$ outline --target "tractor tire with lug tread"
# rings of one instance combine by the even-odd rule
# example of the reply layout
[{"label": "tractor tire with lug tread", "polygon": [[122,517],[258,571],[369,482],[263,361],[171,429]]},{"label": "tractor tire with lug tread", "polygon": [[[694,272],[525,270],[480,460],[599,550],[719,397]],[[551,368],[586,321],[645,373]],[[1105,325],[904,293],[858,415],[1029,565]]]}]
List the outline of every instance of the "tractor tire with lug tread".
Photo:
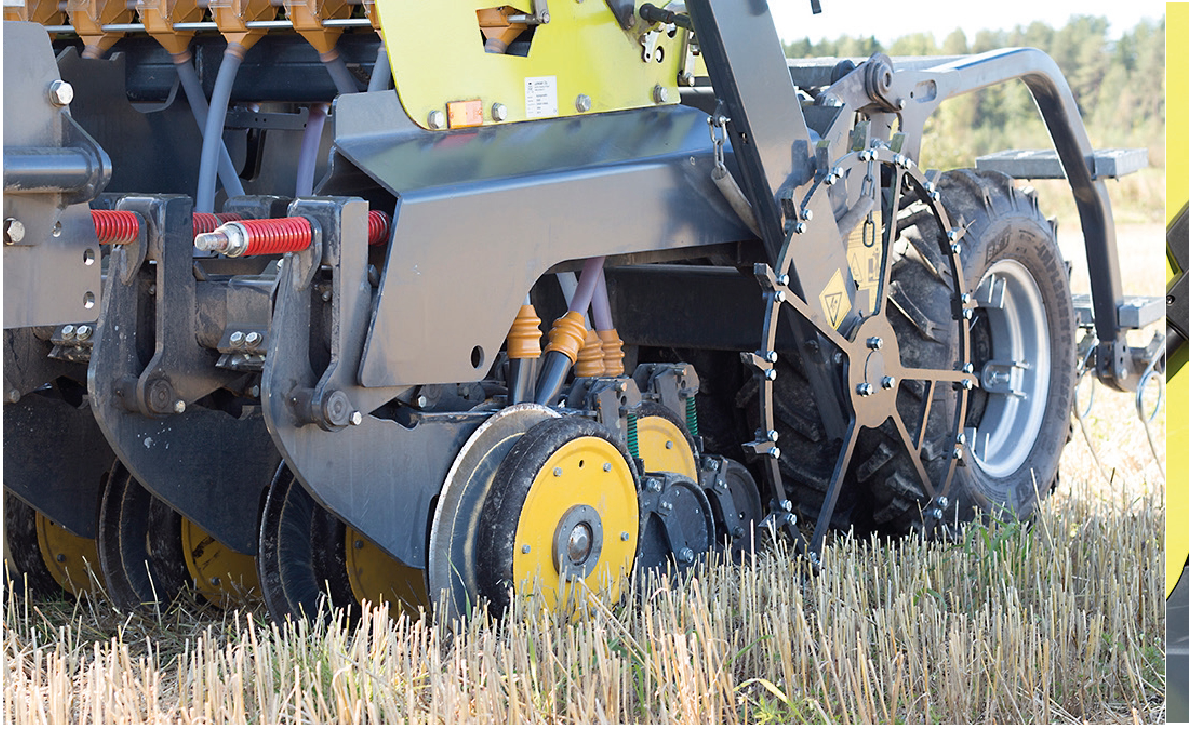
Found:
[{"label": "tractor tire with lug tread", "polygon": [[[1057,246],[1054,226],[1039,212],[1035,194],[1015,189],[1012,179],[1000,173],[959,170],[943,173],[935,184],[952,225],[967,225],[960,243],[966,286],[973,297],[970,353],[974,376],[981,377],[988,362],[1016,362],[1024,368],[1009,368],[1012,389],[1024,396],[985,391],[983,383],[970,392],[964,434],[975,439],[960,447],[964,459],[956,467],[940,526],[951,531],[980,513],[985,517],[1026,519],[1056,484],[1059,458],[1068,436],[1075,375],[1075,327],[1067,272]],[[954,319],[950,258],[940,252],[938,222],[926,205],[916,202],[902,208],[894,254],[888,311],[905,366],[948,369],[958,366],[960,322]],[[872,528],[890,534],[902,534],[922,528],[922,507],[928,498],[890,420],[879,429],[861,432],[854,472],[866,490]],[[936,384],[922,448],[922,461],[936,489],[941,490],[955,443],[952,426],[960,393],[943,382]],[[911,434],[919,430],[925,384],[909,381],[898,391],[897,408]],[[1004,283],[1002,307],[990,307],[981,288],[994,292],[997,279]]]}]

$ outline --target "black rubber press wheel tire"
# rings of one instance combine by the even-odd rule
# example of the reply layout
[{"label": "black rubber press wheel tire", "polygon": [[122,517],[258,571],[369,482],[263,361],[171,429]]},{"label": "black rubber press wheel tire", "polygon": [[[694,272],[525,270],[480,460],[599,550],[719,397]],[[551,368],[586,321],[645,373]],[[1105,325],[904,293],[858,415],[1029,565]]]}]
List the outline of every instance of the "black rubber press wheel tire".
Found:
[{"label": "black rubber press wheel tire", "polygon": [[[972,309],[970,361],[980,386],[970,392],[960,455],[939,523],[942,528],[956,528],[980,512],[985,518],[1027,518],[1056,485],[1059,458],[1068,436],[1075,375],[1075,323],[1066,269],[1057,246],[1054,226],[1040,214],[1035,195],[1015,188],[1012,179],[1000,173],[959,170],[943,173],[935,184],[952,225],[967,224],[960,245],[966,286],[973,298],[962,307]],[[905,366],[948,369],[957,366],[961,321],[954,318],[950,258],[941,252],[937,220],[922,202],[904,207],[894,254],[889,313]],[[872,528],[898,535],[921,527],[925,491],[891,421],[861,436],[858,455],[869,456],[856,473],[866,490]],[[942,487],[956,443],[953,423],[960,391],[939,383],[930,406],[921,457],[934,486]],[[911,432],[919,429],[926,389],[918,382],[900,388],[896,408]]]}]

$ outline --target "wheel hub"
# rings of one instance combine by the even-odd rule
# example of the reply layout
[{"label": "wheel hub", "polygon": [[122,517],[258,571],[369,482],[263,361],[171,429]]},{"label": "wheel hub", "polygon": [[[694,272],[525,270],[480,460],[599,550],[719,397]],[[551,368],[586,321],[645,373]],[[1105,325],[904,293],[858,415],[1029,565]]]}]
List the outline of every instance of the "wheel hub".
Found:
[{"label": "wheel hub", "polygon": [[603,537],[603,527],[598,513],[591,505],[581,504],[570,508],[563,515],[558,524],[554,534],[553,545],[554,566],[561,576],[568,580],[587,577],[598,563],[602,549]]},{"label": "wheel hub", "polygon": [[896,397],[902,371],[898,344],[894,330],[883,313],[866,318],[858,328],[849,350],[848,390],[857,422],[864,427],[875,428],[884,423],[896,410]]}]

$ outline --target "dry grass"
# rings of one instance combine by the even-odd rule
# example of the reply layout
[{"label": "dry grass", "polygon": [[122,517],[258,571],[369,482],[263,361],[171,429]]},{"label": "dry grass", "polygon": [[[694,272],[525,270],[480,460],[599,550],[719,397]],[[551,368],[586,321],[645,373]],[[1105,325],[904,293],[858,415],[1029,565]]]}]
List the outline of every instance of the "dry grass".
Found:
[{"label": "dry grass", "polygon": [[[262,608],[226,614],[175,607],[155,616],[118,616],[103,599],[38,605],[9,597],[4,613],[4,723],[698,723],[1161,722],[1164,718],[1163,480],[1129,396],[1100,390],[1084,436],[1077,428],[1062,460],[1062,483],[1031,525],[1007,524],[967,532],[961,544],[888,543],[835,537],[818,574],[809,574],[779,546],[738,566],[719,561],[677,584],[654,584],[644,597],[614,608],[596,603],[588,617],[575,623],[522,607],[519,622],[505,625],[479,614],[463,626],[447,627],[408,617],[394,624],[383,612],[371,614],[353,633],[332,625],[278,627],[264,621]],[[1148,266],[1129,258],[1124,277],[1130,292],[1161,292]],[[1152,425],[1157,449],[1164,452],[1164,416]]]},{"label": "dry grass", "polygon": [[1010,524],[968,532],[963,544],[866,543],[842,537],[827,551],[820,574],[807,574],[779,547],[740,566],[719,562],[677,585],[654,585],[644,598],[614,609],[597,603],[587,619],[572,623],[526,607],[518,624],[495,624],[482,614],[456,628],[375,613],[353,633],[333,625],[276,627],[251,611],[221,619],[172,608],[160,618],[118,618],[101,602],[44,607],[9,602],[5,622],[4,722],[12,723],[356,723],[393,722],[445,723],[1062,722],[1071,721],[1160,722],[1164,714],[1164,610],[1160,492],[1145,491],[1145,478],[1118,466],[1116,488],[1106,497],[1094,474],[1064,484],[1032,525]]}]

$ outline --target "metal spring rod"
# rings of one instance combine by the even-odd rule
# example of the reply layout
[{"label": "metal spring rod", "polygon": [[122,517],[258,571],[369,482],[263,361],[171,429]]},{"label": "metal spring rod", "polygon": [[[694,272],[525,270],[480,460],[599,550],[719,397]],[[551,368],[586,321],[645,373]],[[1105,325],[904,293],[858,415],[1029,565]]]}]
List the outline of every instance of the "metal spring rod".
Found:
[{"label": "metal spring rod", "polygon": [[[172,26],[175,31],[218,31],[217,23],[206,21],[202,22],[192,22],[176,23]],[[290,29],[294,26],[291,21],[283,20],[251,21],[245,24],[248,29]],[[100,26],[102,31],[112,33],[128,33],[145,32],[145,26],[141,23],[125,23]],[[371,21],[364,19],[331,19],[323,21],[323,25],[329,27],[372,27]],[[43,26],[48,33],[75,33],[73,25],[51,25]]]}]

